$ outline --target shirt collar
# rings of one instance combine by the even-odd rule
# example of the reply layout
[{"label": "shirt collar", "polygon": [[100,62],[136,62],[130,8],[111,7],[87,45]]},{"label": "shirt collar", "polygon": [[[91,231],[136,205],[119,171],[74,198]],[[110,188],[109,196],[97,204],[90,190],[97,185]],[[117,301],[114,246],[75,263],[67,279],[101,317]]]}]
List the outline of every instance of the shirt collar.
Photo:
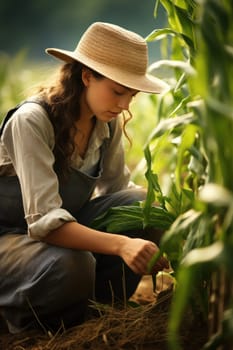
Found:
[{"label": "shirt collar", "polygon": [[91,136],[89,143],[88,152],[92,150],[93,148],[97,148],[102,145],[104,139],[109,138],[110,138],[110,131],[108,123],[96,119],[96,124]]}]

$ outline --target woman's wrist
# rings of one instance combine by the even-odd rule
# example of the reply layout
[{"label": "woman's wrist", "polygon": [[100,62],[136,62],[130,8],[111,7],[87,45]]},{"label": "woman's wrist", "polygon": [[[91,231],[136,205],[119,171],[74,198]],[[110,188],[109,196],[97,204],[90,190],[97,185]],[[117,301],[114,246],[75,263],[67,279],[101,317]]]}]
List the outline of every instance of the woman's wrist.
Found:
[{"label": "woman's wrist", "polygon": [[122,256],[122,251],[123,253],[124,248],[131,239],[132,238],[126,237],[128,236],[118,235],[114,234],[114,238],[112,235],[111,243],[113,248],[113,253],[111,254],[115,255]]}]

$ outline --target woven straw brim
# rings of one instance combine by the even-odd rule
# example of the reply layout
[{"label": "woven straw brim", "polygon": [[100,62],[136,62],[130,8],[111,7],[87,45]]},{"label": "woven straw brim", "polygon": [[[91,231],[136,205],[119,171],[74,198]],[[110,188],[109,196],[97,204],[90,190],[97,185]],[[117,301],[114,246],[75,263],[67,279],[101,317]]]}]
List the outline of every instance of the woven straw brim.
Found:
[{"label": "woven straw brim", "polygon": [[106,77],[124,86],[140,91],[150,93],[155,93],[157,94],[162,93],[168,90],[168,85],[163,81],[151,75],[147,74],[140,74],[127,71],[123,71],[125,69],[114,66],[110,63],[107,65],[103,63],[95,61],[79,52],[75,51],[71,51],[58,49],[54,48],[48,48],[45,52],[51,55],[66,62],[71,62],[74,60],[78,61],[88,67],[92,69]]}]

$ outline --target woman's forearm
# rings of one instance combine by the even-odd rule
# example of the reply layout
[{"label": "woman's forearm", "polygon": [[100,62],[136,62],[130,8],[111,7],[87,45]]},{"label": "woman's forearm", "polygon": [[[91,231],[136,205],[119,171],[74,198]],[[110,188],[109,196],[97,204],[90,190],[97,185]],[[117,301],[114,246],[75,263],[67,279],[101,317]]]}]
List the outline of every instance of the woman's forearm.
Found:
[{"label": "woman's forearm", "polygon": [[[83,250],[110,255],[119,255],[125,262],[135,273],[143,275],[148,273],[148,264],[153,255],[159,251],[157,245],[150,241],[138,238],[132,238],[122,235],[107,233],[95,230],[75,222],[64,223],[66,224],[48,234],[43,240],[45,242],[67,248],[70,248],[79,250]],[[162,256],[156,265],[158,269],[168,268],[168,261],[164,258]]]},{"label": "woman's forearm", "polygon": [[44,239],[45,242],[67,248],[70,248],[80,250],[86,250],[91,251],[96,253],[100,253],[112,255],[119,255],[121,250],[121,246],[127,242],[130,238],[120,235],[112,234],[99,231],[90,228],[86,226],[80,224],[76,222],[68,222],[63,225],[57,229],[50,232]]}]

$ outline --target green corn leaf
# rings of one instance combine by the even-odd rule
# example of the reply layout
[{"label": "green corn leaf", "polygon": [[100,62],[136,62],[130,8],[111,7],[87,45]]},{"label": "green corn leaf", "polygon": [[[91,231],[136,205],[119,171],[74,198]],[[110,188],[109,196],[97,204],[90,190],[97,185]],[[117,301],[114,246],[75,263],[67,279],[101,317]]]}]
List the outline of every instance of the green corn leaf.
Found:
[{"label": "green corn leaf", "polygon": [[191,271],[190,269],[183,269],[179,268],[177,281],[182,281],[182,286],[178,284],[173,300],[170,312],[170,316],[168,326],[168,341],[169,349],[174,350],[182,350],[180,343],[179,335],[179,329],[185,309],[189,300],[190,296],[192,292],[192,285],[194,284],[195,276],[195,271]]},{"label": "green corn leaf", "polygon": [[227,54],[229,54],[233,59],[233,46],[229,45],[224,45],[224,48]]},{"label": "green corn leaf", "polygon": [[164,28],[162,29],[157,29],[151,32],[146,38],[146,39],[148,42],[161,40],[165,38],[167,36],[177,37],[182,43],[182,44],[188,46],[192,52],[193,50],[194,52],[194,46],[193,42],[189,37],[184,34],[170,28]]},{"label": "green corn leaf", "polygon": [[146,200],[144,204],[144,208],[145,212],[144,211],[145,216],[149,216],[149,207],[150,209],[153,203],[154,203],[155,199],[159,199],[159,202],[161,206],[165,209],[165,202],[163,194],[161,188],[159,184],[158,175],[153,172],[152,169],[152,159],[150,149],[148,145],[144,148],[144,153],[147,164],[147,170],[145,174],[148,184],[147,196]]},{"label": "green corn leaf", "polygon": [[194,75],[195,73],[195,69],[187,62],[176,60],[160,60],[150,65],[149,70],[149,72],[151,72],[156,69],[157,70],[161,69],[163,67],[182,70],[184,72],[189,75]]},{"label": "green corn leaf", "polygon": [[184,115],[171,118],[163,120],[159,123],[151,135],[151,141],[154,138],[160,137],[162,135],[167,131],[170,131],[177,127],[182,126],[184,126],[191,123],[195,121],[195,117],[194,116],[191,112]]},{"label": "green corn leaf", "polygon": [[[198,280],[200,280],[201,272],[204,269],[209,272],[215,268],[219,268],[220,265],[225,266],[229,274],[233,277],[232,256],[232,247],[225,247],[222,242],[218,241],[209,246],[202,248],[194,249],[187,254],[183,260],[177,276],[178,286],[174,295],[168,327],[169,331],[169,342],[171,349],[181,349],[178,334],[179,329],[185,309],[193,291],[194,286],[198,286]],[[232,338],[232,334],[225,331],[221,338],[223,339],[229,337],[229,334]],[[210,345],[214,342],[212,340],[205,349],[211,349]],[[228,322],[226,329],[229,324]]]},{"label": "green corn leaf", "polygon": [[203,264],[208,263],[212,264],[214,263],[218,264],[221,260],[222,254],[223,254],[224,246],[222,242],[221,241],[217,241],[211,245],[204,247],[191,250],[184,258],[182,262],[183,265],[187,267],[192,266],[199,264]]},{"label": "green corn leaf", "polygon": [[[152,258],[150,260],[147,267],[148,273],[151,273],[152,270],[158,260],[161,256],[162,255],[161,251],[158,251],[158,252],[154,254]],[[156,281],[153,282],[154,287],[156,286],[154,282]]]},{"label": "green corn leaf", "polygon": [[229,118],[230,121],[233,121],[233,116],[232,105],[227,105],[227,103],[225,102],[223,103],[214,98],[208,97],[206,100],[207,106],[215,112],[221,115],[227,117],[225,118]]},{"label": "green corn leaf", "polygon": [[184,34],[190,38],[192,39],[193,37],[193,30],[192,25],[193,27],[192,15],[185,9],[174,4],[174,2],[170,0],[161,0],[161,2],[168,14],[168,20],[172,28],[178,29],[178,31]]},{"label": "green corn leaf", "polygon": [[229,207],[233,205],[233,195],[230,191],[223,187],[217,184],[213,183],[208,183],[200,190],[199,195],[199,199],[204,202],[207,203],[215,205],[213,206],[225,207]]},{"label": "green corn leaf", "polygon": [[167,255],[172,265],[173,269],[177,269],[179,265],[183,255],[183,249],[184,243],[190,231],[190,228],[195,229],[200,221],[203,214],[200,212],[191,209],[183,214],[178,216],[173,222],[170,227],[165,233],[162,238],[160,244],[161,253],[165,252]]},{"label": "green corn leaf", "polygon": [[158,11],[160,0],[156,0],[154,10],[154,16],[156,19],[158,12]]},{"label": "green corn leaf", "polygon": [[186,152],[188,151],[195,142],[197,131],[198,129],[196,125],[190,124],[188,125],[187,125],[182,133],[181,138],[181,142],[180,142],[177,154],[177,163],[175,175],[176,175],[176,179],[177,189],[181,189],[181,185],[180,182],[182,178],[183,166],[184,161]]},{"label": "green corn leaf", "polygon": [[[107,212],[100,216],[95,219],[92,224],[92,227],[98,229],[105,229],[109,232],[117,233],[127,231],[144,229],[144,219],[143,208],[139,205],[132,205],[130,206],[122,206],[110,208]],[[151,206],[151,208],[147,226],[164,230],[168,229],[174,220],[174,216],[166,210],[160,207]]]}]

